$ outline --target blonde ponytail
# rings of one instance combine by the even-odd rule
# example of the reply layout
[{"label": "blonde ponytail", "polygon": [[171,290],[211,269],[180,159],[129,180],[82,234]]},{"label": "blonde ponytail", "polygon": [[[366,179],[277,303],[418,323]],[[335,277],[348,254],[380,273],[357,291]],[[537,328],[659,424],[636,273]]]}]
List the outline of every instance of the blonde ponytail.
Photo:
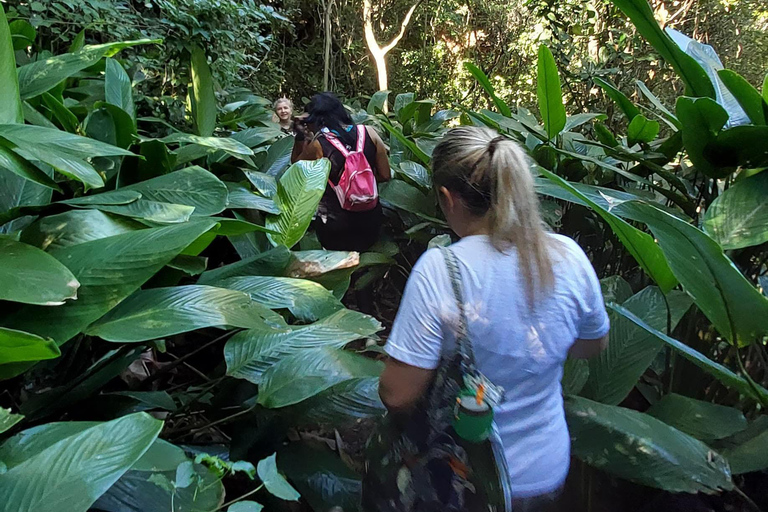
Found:
[{"label": "blonde ponytail", "polygon": [[457,192],[470,213],[477,216],[489,215],[491,222],[491,242],[500,251],[505,251],[512,246],[516,248],[526,288],[526,295],[529,305],[533,306],[537,299],[551,290],[554,283],[554,278],[550,253],[550,241],[539,213],[539,205],[530,168],[530,161],[524,149],[516,142],[486,128],[472,127],[463,127],[450,130],[433,152],[433,177],[436,187],[444,186],[449,190]]}]

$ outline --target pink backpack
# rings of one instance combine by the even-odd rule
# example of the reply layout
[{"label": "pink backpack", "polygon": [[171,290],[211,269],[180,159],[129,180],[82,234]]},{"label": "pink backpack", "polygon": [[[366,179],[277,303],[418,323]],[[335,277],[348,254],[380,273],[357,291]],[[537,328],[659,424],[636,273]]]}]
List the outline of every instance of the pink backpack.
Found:
[{"label": "pink backpack", "polygon": [[332,133],[328,129],[323,130],[325,137],[345,158],[345,167],[336,186],[329,179],[329,184],[336,194],[342,209],[355,212],[367,211],[375,208],[378,203],[378,193],[376,180],[370,165],[365,156],[363,151],[366,138],[366,129],[364,125],[357,125],[357,146],[354,152],[348,151],[342,142]]}]

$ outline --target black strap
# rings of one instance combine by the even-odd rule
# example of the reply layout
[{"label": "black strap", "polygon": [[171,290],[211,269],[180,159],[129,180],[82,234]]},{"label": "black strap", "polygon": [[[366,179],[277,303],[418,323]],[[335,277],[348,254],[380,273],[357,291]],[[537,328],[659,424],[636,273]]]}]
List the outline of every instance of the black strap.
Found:
[{"label": "black strap", "polygon": [[455,256],[451,250],[447,248],[441,248],[441,252],[444,258],[453,290],[459,313],[458,329],[456,334],[457,352],[461,355],[464,369],[466,373],[476,373],[475,364],[475,358],[472,343],[469,337],[467,319],[461,281],[461,276],[457,261]]}]

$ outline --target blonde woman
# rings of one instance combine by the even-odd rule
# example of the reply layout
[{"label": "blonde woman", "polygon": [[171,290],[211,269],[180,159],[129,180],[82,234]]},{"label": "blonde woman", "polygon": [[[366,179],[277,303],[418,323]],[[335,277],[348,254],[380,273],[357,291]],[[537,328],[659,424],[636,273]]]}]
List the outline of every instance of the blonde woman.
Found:
[{"label": "blonde woman", "polygon": [[291,100],[285,97],[282,97],[274,102],[273,107],[274,113],[273,118],[273,122],[278,123],[282,132],[286,134],[292,135],[294,134],[293,127],[293,112],[294,108]]},{"label": "blonde woman", "polygon": [[[457,264],[467,326],[467,337],[473,345],[477,367],[492,383],[505,389],[504,400],[493,409],[508,469],[514,512],[551,510],[569,471],[570,441],[564,413],[560,382],[566,357],[587,358],[599,354],[607,345],[609,324],[598,279],[586,255],[572,239],[546,232],[539,213],[530,163],[524,150],[515,142],[486,128],[464,127],[451,130],[433,152],[433,177],[439,203],[450,226],[462,240],[448,248]],[[404,418],[422,404],[446,349],[454,343],[459,314],[445,260],[439,249],[431,249],[422,256],[411,273],[385,350],[390,356],[380,380],[380,395],[391,414]]]}]

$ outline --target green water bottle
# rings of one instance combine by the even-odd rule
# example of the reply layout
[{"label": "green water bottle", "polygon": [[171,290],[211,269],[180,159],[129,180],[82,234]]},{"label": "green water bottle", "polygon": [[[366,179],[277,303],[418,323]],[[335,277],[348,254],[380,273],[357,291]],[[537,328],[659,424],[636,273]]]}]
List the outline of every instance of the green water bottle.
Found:
[{"label": "green water bottle", "polygon": [[492,407],[484,398],[482,392],[474,393],[468,390],[457,397],[457,401],[455,417],[453,424],[453,428],[458,436],[467,441],[477,443],[484,441],[490,436],[494,416]]}]

